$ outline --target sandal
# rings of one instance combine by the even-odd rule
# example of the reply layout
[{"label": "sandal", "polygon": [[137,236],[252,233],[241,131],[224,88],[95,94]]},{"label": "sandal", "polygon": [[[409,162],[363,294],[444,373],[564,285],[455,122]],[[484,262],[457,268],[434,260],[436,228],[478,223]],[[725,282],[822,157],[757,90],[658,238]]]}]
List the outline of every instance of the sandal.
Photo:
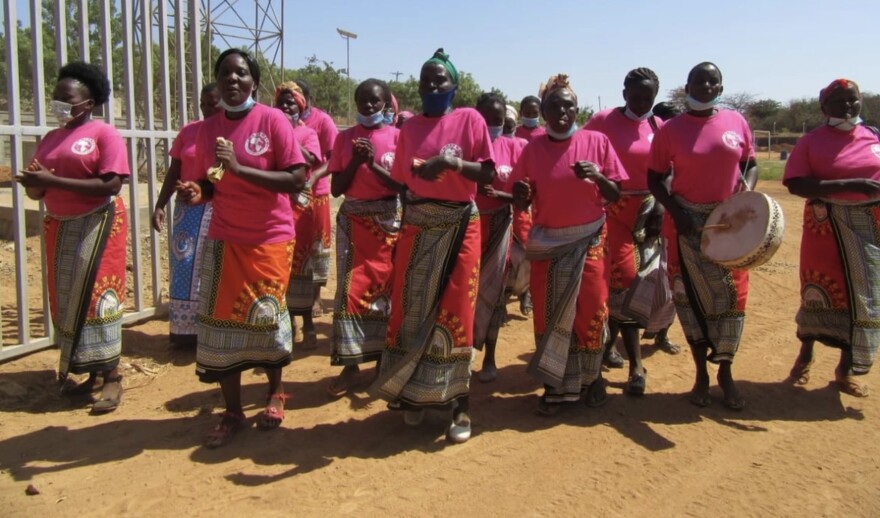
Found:
[{"label": "sandal", "polygon": [[284,420],[284,405],[288,396],[285,394],[272,394],[269,398],[265,410],[260,414],[258,422],[260,428],[266,430],[278,428]]},{"label": "sandal", "polygon": [[625,361],[616,348],[613,344],[607,346],[607,348],[603,358],[603,365],[611,369],[619,369],[625,367]]},{"label": "sandal", "polygon": [[317,338],[315,330],[310,330],[308,331],[303,331],[303,342],[302,340],[304,350],[312,350],[317,348]]},{"label": "sandal", "polygon": [[245,415],[241,412],[237,413],[226,411],[220,415],[221,420],[219,424],[214,427],[207,435],[205,439],[205,446],[212,449],[217,448],[224,445],[230,441],[236,432],[245,422]]},{"label": "sandal", "polygon": [[353,385],[353,378],[360,370],[358,365],[344,367],[340,375],[334,378],[327,387],[327,391],[328,395],[334,398],[338,398],[345,395]]},{"label": "sandal", "polygon": [[89,395],[99,390],[104,384],[97,384],[97,375],[90,375],[88,379],[80,383],[76,383],[70,379],[65,380],[62,385],[60,390],[62,395],[71,397],[76,396],[82,396]]},{"label": "sandal", "polygon": [[805,385],[810,381],[811,368],[814,362],[812,358],[810,361],[806,362],[796,361],[789,374],[789,380],[793,381],[795,385]]},{"label": "sandal", "polygon": [[682,349],[678,345],[673,343],[667,338],[660,341],[655,341],[655,346],[666,353],[672,355],[676,355],[680,353]]},{"label": "sandal", "polygon": [[625,391],[628,395],[637,396],[641,396],[645,395],[647,370],[644,370],[642,375],[631,375],[625,385]]},{"label": "sandal", "polygon": [[690,403],[698,407],[704,408],[709,406],[712,402],[711,397],[708,392],[699,392],[693,391],[689,393],[688,399]]},{"label": "sandal", "polygon": [[845,376],[836,378],[835,382],[841,392],[856,397],[868,397],[869,393],[869,389],[867,385],[858,383],[855,376]]},{"label": "sandal", "polygon": [[121,402],[123,392],[122,385],[123,375],[118,375],[114,378],[105,378],[103,383],[101,395],[92,406],[92,413],[107,413],[116,410]]}]

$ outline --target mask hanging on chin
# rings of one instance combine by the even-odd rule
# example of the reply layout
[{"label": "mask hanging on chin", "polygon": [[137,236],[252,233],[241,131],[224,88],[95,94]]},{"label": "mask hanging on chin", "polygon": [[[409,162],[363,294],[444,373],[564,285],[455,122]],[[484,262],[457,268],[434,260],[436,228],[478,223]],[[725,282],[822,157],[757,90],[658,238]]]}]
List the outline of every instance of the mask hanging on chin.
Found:
[{"label": "mask hanging on chin", "polygon": [[720,96],[716,97],[710,101],[706,102],[701,102],[689,95],[685,98],[685,102],[689,109],[696,111],[704,111],[716,107],[720,102]]},{"label": "mask hanging on chin", "polygon": [[243,112],[248,110],[252,108],[256,103],[256,102],[250,94],[248,94],[245,100],[240,104],[236,106],[232,106],[227,104],[222,98],[219,104],[225,111],[233,113]]},{"label": "mask hanging on chin", "polygon": [[367,128],[372,128],[384,122],[385,117],[382,111],[378,111],[369,116],[365,116],[357,112],[356,119],[358,124]]},{"label": "mask hanging on chin", "polygon": [[433,116],[445,114],[451,107],[452,101],[456,92],[456,87],[447,92],[431,93],[422,96],[422,108],[424,115]]},{"label": "mask hanging on chin", "polygon": [[548,125],[545,129],[548,135],[553,138],[557,140],[566,140],[572,137],[578,129],[577,123],[573,123],[567,132],[563,133],[559,133],[553,130]]},{"label": "mask hanging on chin", "polygon": [[856,116],[849,119],[834,117],[827,117],[827,125],[839,130],[844,131],[850,131],[863,121],[860,116]]},{"label": "mask hanging on chin", "polygon": [[624,115],[631,120],[636,121],[642,121],[646,120],[652,116],[653,112],[650,110],[640,116],[631,111],[629,107],[627,106],[624,111]]}]

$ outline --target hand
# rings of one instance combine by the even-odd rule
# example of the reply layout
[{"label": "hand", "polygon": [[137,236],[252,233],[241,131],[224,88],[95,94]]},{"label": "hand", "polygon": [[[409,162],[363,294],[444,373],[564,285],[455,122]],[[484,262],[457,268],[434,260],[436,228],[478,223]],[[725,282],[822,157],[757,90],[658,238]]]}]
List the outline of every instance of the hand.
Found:
[{"label": "hand", "polygon": [[478,184],[478,193],[481,195],[492,198],[498,198],[500,193],[489,184]]},{"label": "hand", "polygon": [[162,232],[164,227],[165,213],[164,208],[156,207],[153,212],[152,217],[152,225],[154,229],[158,232]]},{"label": "hand", "polygon": [[602,176],[598,165],[589,161],[581,160],[571,166],[573,169],[576,176],[581,179],[595,182],[598,178]]},{"label": "hand", "polygon": [[526,208],[531,201],[532,195],[530,184],[526,180],[522,180],[515,183],[512,189],[514,202],[519,208]]},{"label": "hand", "polygon": [[178,181],[176,185],[177,200],[190,205],[196,205],[202,202],[202,193],[201,186],[196,182],[190,181],[184,182]]},{"label": "hand", "polygon": [[446,172],[455,169],[456,165],[452,165],[453,159],[444,155],[438,155],[424,161],[417,159],[413,159],[413,166],[412,170],[415,175],[426,180],[431,181],[441,180]]},{"label": "hand", "polygon": [[366,138],[358,138],[353,141],[353,159],[360,164],[368,164],[374,161],[375,150],[370,140]]},{"label": "hand", "polygon": [[54,169],[48,169],[41,164],[35,158],[28,167],[15,176],[14,179],[26,188],[33,189],[45,189],[51,187],[55,178]]},{"label": "hand", "polygon": [[218,138],[215,147],[215,152],[216,160],[222,164],[226,170],[234,174],[238,174],[240,167],[233,149],[233,143],[228,140]]},{"label": "hand", "polygon": [[853,179],[845,180],[846,186],[855,192],[863,194],[869,197],[875,197],[880,195],[880,182],[872,179],[859,178],[857,179]]}]

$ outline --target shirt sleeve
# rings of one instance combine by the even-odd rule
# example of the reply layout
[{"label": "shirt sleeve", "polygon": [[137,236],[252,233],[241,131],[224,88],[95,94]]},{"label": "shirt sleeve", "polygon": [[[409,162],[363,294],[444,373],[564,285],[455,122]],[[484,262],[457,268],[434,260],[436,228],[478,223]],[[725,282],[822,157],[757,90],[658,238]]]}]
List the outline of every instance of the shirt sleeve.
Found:
[{"label": "shirt sleeve", "polygon": [[747,121],[741,115],[742,127],[744,142],[743,152],[741,161],[745,161],[749,159],[754,159],[756,155],[753,144],[753,136]]},{"label": "shirt sleeve", "polygon": [[410,165],[406,163],[412,159],[407,153],[406,140],[403,130],[398,134],[395,152],[395,159],[390,172],[393,180],[400,184],[407,185],[407,181],[411,174]]},{"label": "shirt sleeve", "polygon": [[181,160],[181,155],[182,149],[184,146],[185,131],[186,127],[185,125],[178,133],[178,134],[173,141],[172,145],[169,151],[169,156],[174,159]]},{"label": "shirt sleeve", "polygon": [[471,140],[472,145],[471,156],[468,160],[481,163],[489,161],[494,162],[494,150],[485,120],[474,109],[473,114],[470,118]]},{"label": "shirt sleeve", "polygon": [[343,156],[345,152],[346,145],[345,141],[347,132],[339,132],[334,142],[330,161],[328,165],[328,170],[331,174],[333,173],[342,172],[345,168],[346,164],[344,163]]},{"label": "shirt sleeve", "polygon": [[657,131],[651,145],[648,167],[651,170],[665,175],[669,174],[671,168],[670,166],[672,161],[671,148],[669,142],[669,136],[670,130],[669,126],[664,126]]},{"label": "shirt sleeve", "polygon": [[130,169],[128,161],[128,156],[125,143],[118,131],[111,126],[107,125],[99,132],[97,145],[100,155],[97,170],[98,175],[113,173],[120,176],[130,176]]},{"label": "shirt sleeve", "polygon": [[796,178],[812,177],[809,161],[809,134],[797,141],[793,149],[786,162],[783,179],[783,184],[787,185],[788,180]]},{"label": "shirt sleeve", "polygon": [[326,157],[328,155],[332,155],[333,147],[338,134],[339,133],[331,117],[327,114],[321,127],[321,130],[319,135],[320,146],[323,154],[319,153],[322,157]]},{"label": "shirt sleeve", "polygon": [[604,160],[602,166],[602,174],[607,178],[615,182],[619,182],[630,179],[629,178],[613,146],[607,136],[602,133],[603,151]]}]

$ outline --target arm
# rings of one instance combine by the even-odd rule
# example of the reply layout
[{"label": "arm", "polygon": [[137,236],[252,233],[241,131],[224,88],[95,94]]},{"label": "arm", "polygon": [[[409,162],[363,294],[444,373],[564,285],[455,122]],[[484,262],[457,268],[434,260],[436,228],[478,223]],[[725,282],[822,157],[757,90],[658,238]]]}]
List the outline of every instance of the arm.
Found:
[{"label": "arm", "polygon": [[103,197],[116,195],[121,189],[123,181],[120,176],[112,172],[106,173],[98,177],[79,179],[59,177],[35,160],[29,169],[16,176],[16,180],[25,187],[28,195],[41,195],[41,191],[51,188],[72,192],[89,196]]},{"label": "arm", "polygon": [[784,183],[791,194],[808,199],[825,197],[836,194],[853,193],[859,193],[871,197],[877,197],[880,193],[880,182],[870,179],[858,178],[834,180],[822,180],[812,177],[796,177],[788,179]]},{"label": "arm", "polygon": [[172,158],[170,165],[160,190],[152,216],[152,223],[153,227],[157,232],[161,232],[164,226],[165,214],[165,208],[177,185],[180,179],[180,169],[181,163],[179,159]]},{"label": "arm", "polygon": [[266,171],[239,164],[233,150],[231,142],[225,141],[216,143],[216,157],[224,166],[226,170],[253,184],[273,192],[291,193],[300,192],[305,185],[305,165],[301,164],[281,171]]},{"label": "arm", "polygon": [[682,235],[691,235],[694,231],[693,225],[690,219],[684,212],[672,196],[666,183],[665,178],[670,172],[659,172],[649,169],[647,178],[649,190],[655,198],[664,208],[670,215],[674,221],[677,232]]},{"label": "arm", "polygon": [[617,201],[620,197],[619,187],[617,183],[605,177],[599,170],[596,164],[588,161],[581,160],[572,166],[576,176],[584,180],[588,180],[595,183],[601,194],[605,199],[611,202]]},{"label": "arm", "polygon": [[495,189],[495,188],[490,185],[478,184],[478,193],[484,196],[497,199],[509,203],[514,203],[514,196],[510,193]]},{"label": "arm", "polygon": [[748,160],[740,162],[740,169],[743,173],[743,177],[750,191],[754,189],[758,179],[758,171],[757,164],[754,158],[750,157]]},{"label": "arm", "polygon": [[413,172],[424,179],[431,181],[435,180],[443,173],[447,171],[456,171],[470,180],[480,184],[491,184],[494,178],[495,170],[494,163],[490,160],[483,162],[475,162],[465,161],[458,158],[445,155],[438,155],[427,160],[413,169]]}]

